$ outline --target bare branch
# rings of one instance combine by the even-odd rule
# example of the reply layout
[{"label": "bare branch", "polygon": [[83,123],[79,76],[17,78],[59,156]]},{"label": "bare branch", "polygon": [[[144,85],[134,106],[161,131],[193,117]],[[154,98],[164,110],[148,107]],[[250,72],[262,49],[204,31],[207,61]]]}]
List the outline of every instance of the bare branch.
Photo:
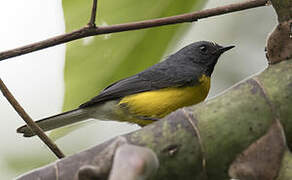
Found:
[{"label": "bare branch", "polygon": [[155,27],[174,24],[197,21],[199,19],[225,14],[252,8],[268,5],[267,0],[251,0],[246,2],[232,4],[215,8],[190,13],[167,17],[129,23],[120,24],[94,28],[90,27],[84,27],[78,30],[65,34],[57,36],[41,41],[31,44],[14,49],[6,51],[0,53],[0,61],[6,59],[13,57],[18,56],[39,50],[57,45],[78,39],[91,36],[112,33],[142,29],[150,28]]},{"label": "bare branch", "polygon": [[90,22],[89,20],[88,26],[94,28],[96,27],[95,21],[96,17],[97,1],[98,0],[93,0],[92,10],[91,15]]},{"label": "bare branch", "polygon": [[30,129],[45,143],[58,158],[62,158],[65,157],[65,156],[57,146],[43,131],[31,118],[25,111],[13,96],[4,83],[0,77],[0,89],[6,98],[16,111],[22,118],[27,124]]}]

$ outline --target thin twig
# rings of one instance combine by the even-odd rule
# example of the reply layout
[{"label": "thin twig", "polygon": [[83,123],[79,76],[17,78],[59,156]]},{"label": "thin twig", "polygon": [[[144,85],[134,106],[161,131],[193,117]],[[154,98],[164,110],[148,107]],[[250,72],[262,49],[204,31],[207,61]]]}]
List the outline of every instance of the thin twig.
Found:
[{"label": "thin twig", "polygon": [[31,118],[25,111],[13,96],[4,83],[0,77],[0,89],[6,98],[17,112],[27,124],[30,129],[45,143],[58,158],[62,158],[65,157],[65,156],[57,146],[42,130]]},{"label": "thin twig", "polygon": [[95,21],[96,17],[97,1],[98,0],[93,0],[92,10],[91,15],[90,22],[89,20],[88,26],[94,28],[96,27]]},{"label": "thin twig", "polygon": [[213,16],[220,15],[233,12],[267,5],[267,0],[252,0],[250,1],[246,1],[241,3],[237,3],[219,7],[211,9],[208,9],[196,12],[184,14],[162,18],[148,20],[129,23],[119,24],[115,25],[98,27],[94,28],[90,27],[84,27],[78,30],[65,34],[57,36],[41,41],[24,46],[14,49],[6,51],[0,53],[0,61],[6,59],[13,57],[18,56],[39,50],[57,45],[78,39],[91,36],[112,33],[134,30],[142,29],[160,26],[189,22],[197,21],[199,19],[205,18]]}]

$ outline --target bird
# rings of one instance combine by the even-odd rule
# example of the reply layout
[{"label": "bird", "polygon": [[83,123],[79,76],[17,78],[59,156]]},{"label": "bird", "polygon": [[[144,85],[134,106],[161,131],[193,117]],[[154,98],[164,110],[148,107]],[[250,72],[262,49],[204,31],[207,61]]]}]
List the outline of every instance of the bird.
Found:
[{"label": "bird", "polygon": [[[207,97],[210,87],[210,79],[220,55],[236,46],[222,46],[216,43],[207,41],[199,41],[190,44],[184,47],[175,53],[169,56],[164,60],[152,66],[145,70],[134,75],[120,80],[108,86],[97,95],[90,100],[82,104],[77,108],[73,110],[49,117],[36,121],[43,131],[47,131],[78,122],[89,119],[110,120],[133,123],[143,126],[147,125],[160,119],[172,112],[180,108],[193,105],[202,102]],[[35,135],[27,125],[17,128],[17,133],[22,133],[24,137],[30,137]]]}]

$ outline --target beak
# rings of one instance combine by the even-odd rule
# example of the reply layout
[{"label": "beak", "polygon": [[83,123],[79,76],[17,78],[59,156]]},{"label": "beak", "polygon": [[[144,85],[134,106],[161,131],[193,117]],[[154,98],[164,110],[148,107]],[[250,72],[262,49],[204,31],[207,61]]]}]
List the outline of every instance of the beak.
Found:
[{"label": "beak", "polygon": [[224,52],[229,50],[235,47],[236,46],[231,45],[233,46],[219,47],[221,48],[217,51],[221,54],[224,53]]}]

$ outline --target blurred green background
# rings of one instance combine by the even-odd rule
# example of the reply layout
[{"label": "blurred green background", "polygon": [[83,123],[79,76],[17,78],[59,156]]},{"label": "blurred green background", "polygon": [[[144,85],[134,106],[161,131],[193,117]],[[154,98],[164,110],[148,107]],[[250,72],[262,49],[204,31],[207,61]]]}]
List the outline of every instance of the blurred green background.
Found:
[{"label": "blurred green background", "polygon": [[[267,65],[265,58],[264,49],[266,38],[276,23],[276,17],[271,7],[263,7],[201,20],[192,24],[183,24],[144,30],[112,34],[86,38],[68,43],[65,56],[64,77],[65,90],[64,101],[56,99],[63,102],[63,110],[67,110],[76,107],[81,103],[95,95],[104,87],[110,83],[138,72],[156,63],[168,55],[193,42],[201,40],[213,41],[223,45],[236,45],[236,48],[222,56],[215,69],[212,79],[211,91],[208,98],[212,98],[229,87],[247,77],[263,70]],[[97,20],[97,25],[106,25],[178,14],[195,10],[203,7],[210,8],[230,3],[230,1],[224,0],[195,1],[191,0],[180,1],[170,0],[162,0],[158,2],[153,0],[144,1],[127,0],[123,1],[105,0],[99,2]],[[6,103],[1,106],[1,115],[8,125],[0,128],[7,129],[11,132],[9,136],[3,133],[2,138],[0,165],[1,170],[0,179],[9,179],[34,168],[44,165],[55,160],[54,156],[37,138],[25,139],[15,133],[16,127],[22,124],[21,119],[17,123],[12,123],[18,116],[14,115],[9,119],[2,107],[10,106]],[[57,144],[67,154],[72,154],[120,134],[136,130],[138,126],[125,123],[92,121],[81,128],[58,140]],[[92,1],[70,0],[63,0],[63,6],[67,32],[80,27],[88,22]],[[37,114],[46,109],[36,111],[27,104],[28,111]],[[48,76],[46,81],[54,81]],[[44,72],[47,67],[40,67]],[[34,98],[32,93],[30,98]],[[60,106],[59,111],[63,111]],[[55,106],[51,104],[47,106]]]}]

